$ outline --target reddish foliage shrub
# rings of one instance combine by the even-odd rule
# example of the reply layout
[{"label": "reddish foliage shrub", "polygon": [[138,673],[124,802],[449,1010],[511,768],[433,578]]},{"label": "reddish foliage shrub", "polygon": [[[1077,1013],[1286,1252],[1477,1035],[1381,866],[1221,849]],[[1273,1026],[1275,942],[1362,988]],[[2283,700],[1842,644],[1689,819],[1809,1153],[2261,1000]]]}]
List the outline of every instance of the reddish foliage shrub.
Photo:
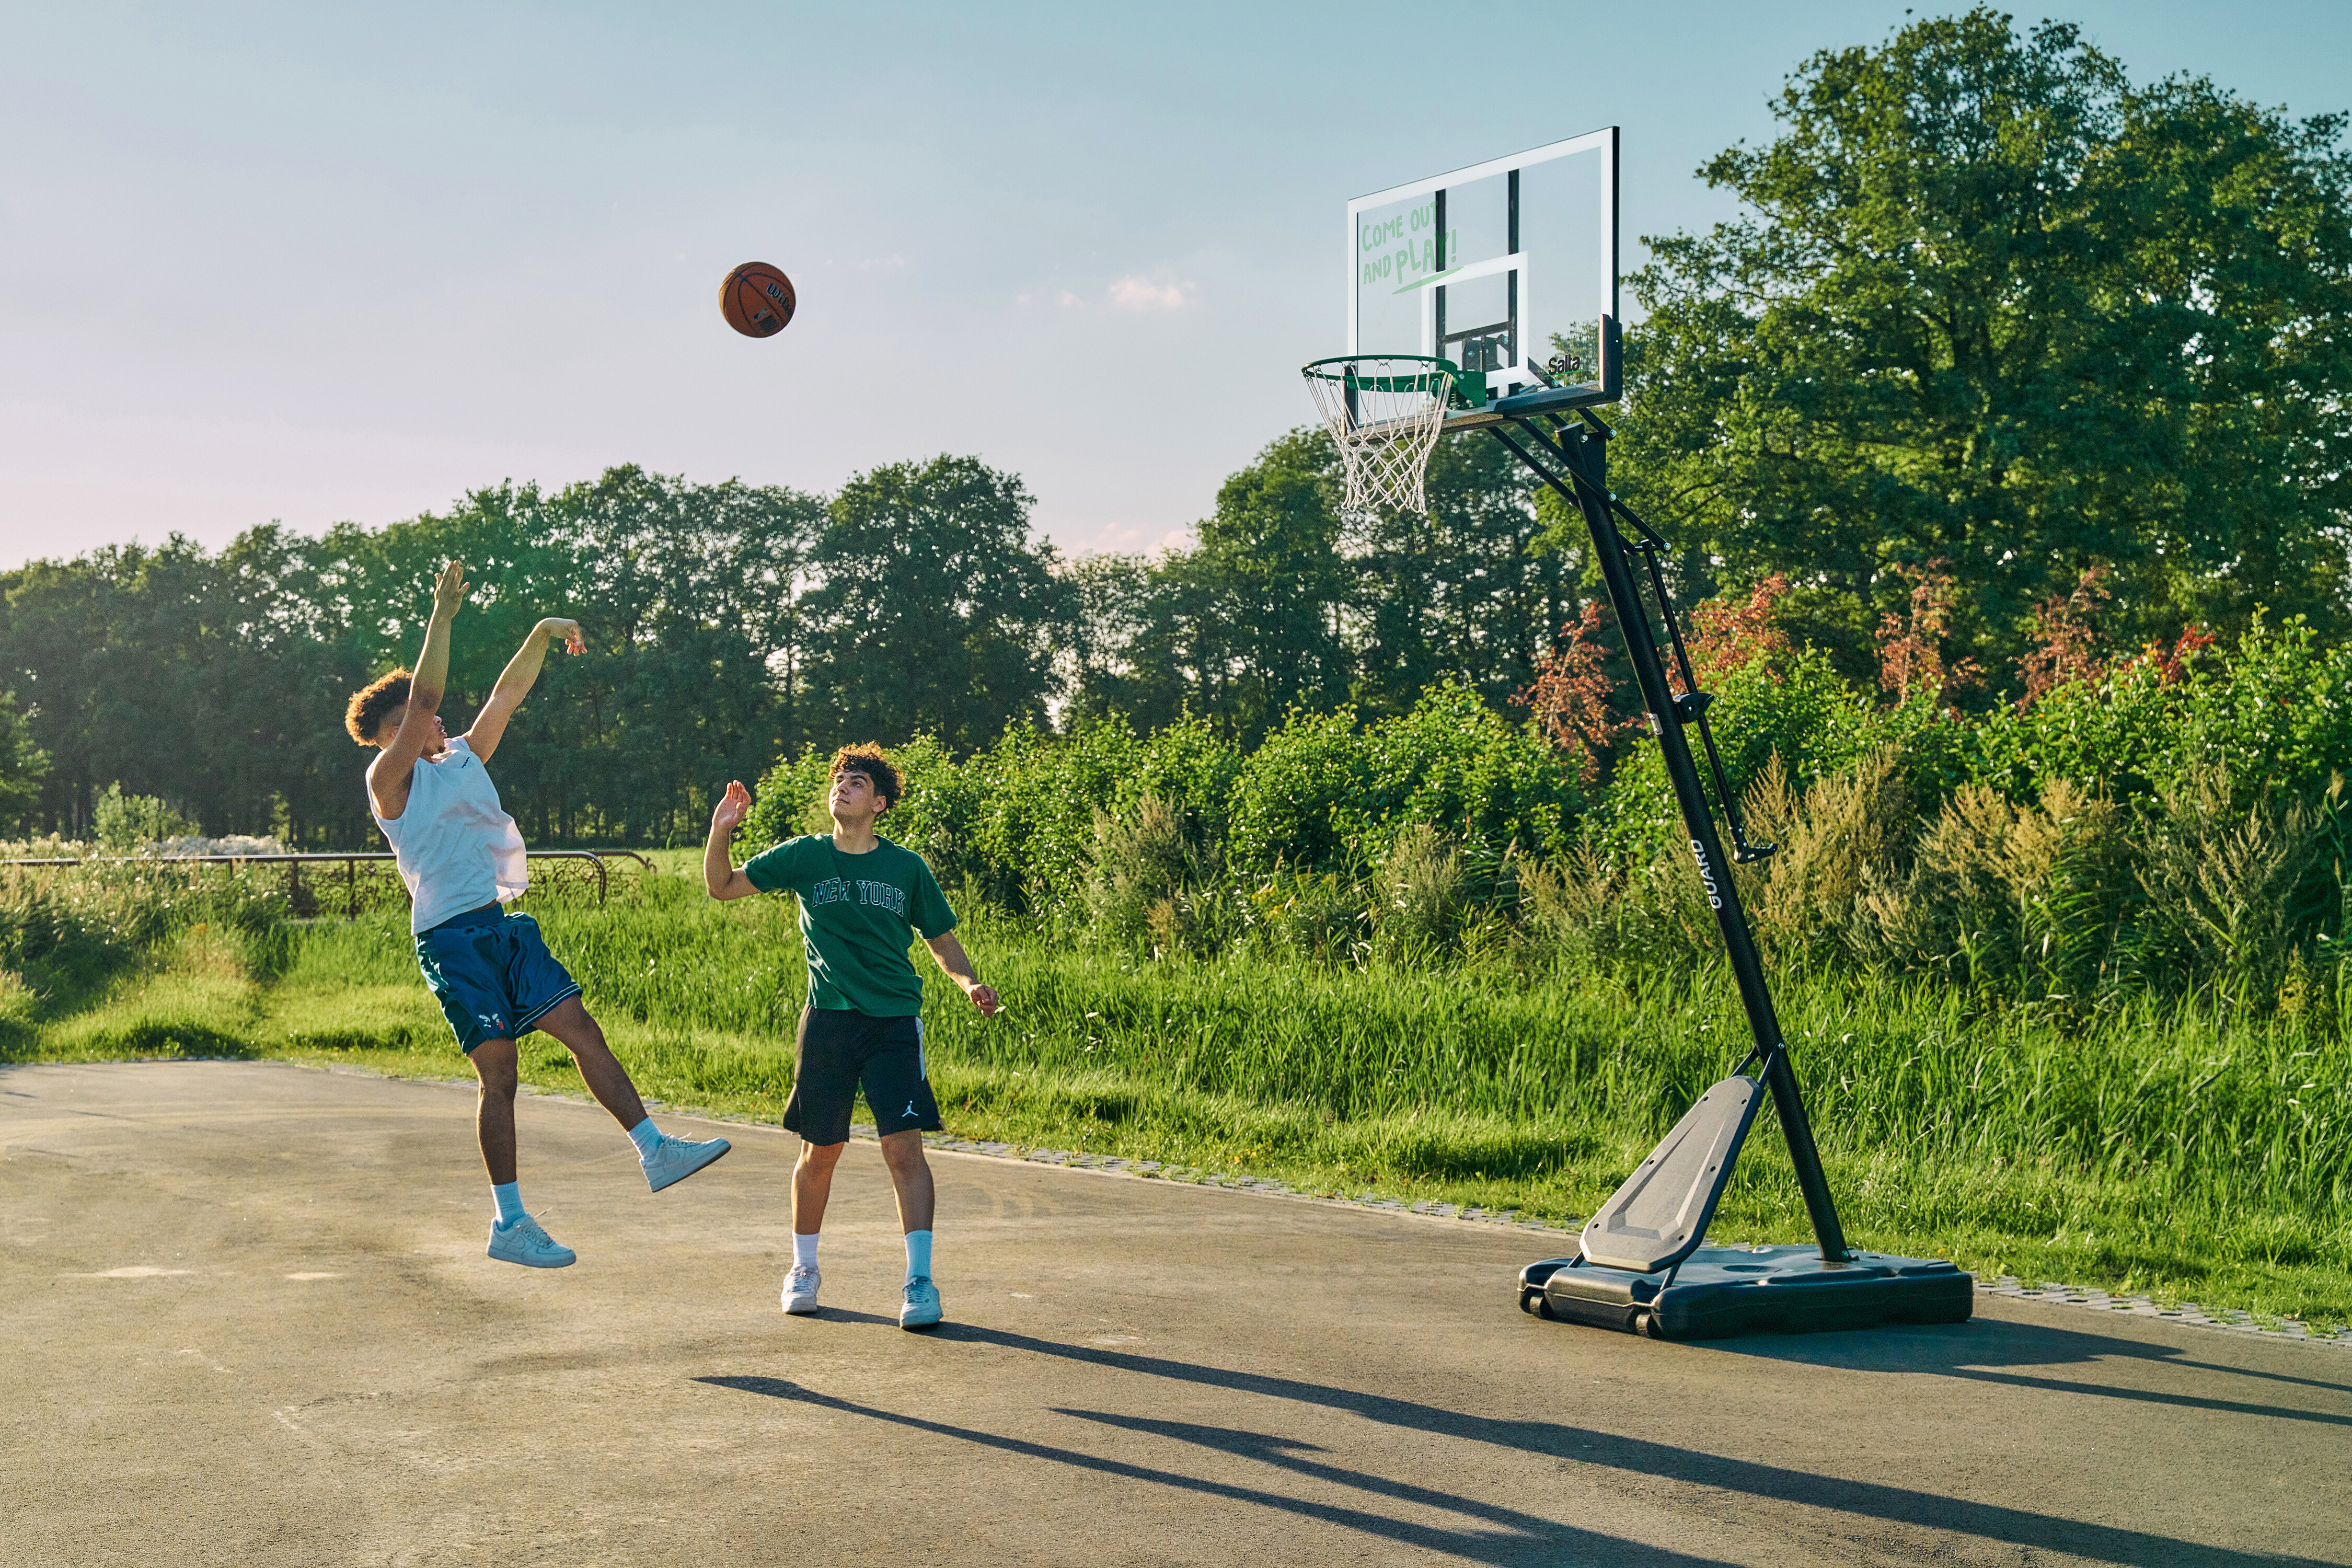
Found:
[{"label": "reddish foliage shrub", "polygon": [[1641,718],[1618,715],[1612,704],[1615,687],[1605,668],[1607,652],[1598,638],[1604,622],[1599,602],[1587,602],[1580,620],[1562,626],[1563,642],[1540,660],[1534,682],[1513,695],[1513,702],[1530,709],[1544,733],[1556,746],[1577,756],[1580,781],[1589,784],[1598,775],[1601,758],[1618,736],[1641,726]]},{"label": "reddish foliage shrub", "polygon": [[2177,642],[2168,650],[2161,642],[2149,644],[2141,657],[2157,663],[2164,684],[2177,684],[2187,678],[2189,662],[2215,645],[2219,638],[2201,624],[2185,626]]},{"label": "reddish foliage shrub", "polygon": [[1895,693],[1898,701],[1906,700],[1915,688],[1923,688],[1940,703],[1948,692],[1978,684],[1982,672],[1973,659],[1946,666],[1940,647],[1957,595],[1957,583],[1948,560],[1938,556],[1921,567],[1898,563],[1892,569],[1909,584],[1909,612],[1884,614],[1877,635],[1883,689]]},{"label": "reddish foliage shrub", "polygon": [[1777,623],[1777,605],[1790,591],[1786,574],[1777,574],[1757,584],[1743,605],[1724,595],[1694,606],[1689,615],[1693,628],[1688,645],[1695,673],[1704,688],[1723,676],[1762,660],[1769,668],[1790,650],[1790,641]]},{"label": "reddish foliage shrub", "polygon": [[2094,617],[2112,595],[2104,583],[2107,568],[2098,564],[2083,570],[2071,595],[2052,596],[2034,610],[2034,645],[2017,663],[2025,689],[2016,706],[2022,711],[2047,692],[2061,686],[2095,681],[2107,670]]}]

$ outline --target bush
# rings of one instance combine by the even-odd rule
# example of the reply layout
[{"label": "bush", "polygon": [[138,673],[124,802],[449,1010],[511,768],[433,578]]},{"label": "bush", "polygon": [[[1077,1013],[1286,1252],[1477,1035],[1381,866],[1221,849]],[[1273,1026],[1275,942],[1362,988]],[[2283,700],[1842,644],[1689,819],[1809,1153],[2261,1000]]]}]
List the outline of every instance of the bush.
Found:
[{"label": "bush", "polygon": [[1509,723],[1459,684],[1431,687],[1408,714],[1360,728],[1352,709],[1328,715],[1293,714],[1240,764],[1233,787],[1230,859],[1246,872],[1265,876],[1283,868],[1360,874],[1383,861],[1395,837],[1421,826],[1455,837],[1474,863],[1496,866],[1507,852],[1558,854],[1574,841],[1576,820],[1586,803],[1571,767],[1529,727]]},{"label": "bush", "polygon": [[1372,915],[1375,951],[1389,959],[1408,963],[1428,962],[1448,952],[1455,941],[1469,901],[1469,879],[1458,848],[1426,823],[1412,823],[1397,834],[1374,879]]},{"label": "bush", "polygon": [[1263,879],[1247,894],[1241,913],[1258,948],[1273,958],[1327,964],[1358,961],[1369,954],[1361,941],[1369,924],[1369,910],[1359,885],[1336,874],[1279,872]]},{"label": "bush", "polygon": [[[1713,689],[1716,701],[1709,717],[1734,793],[1743,796],[1773,762],[1800,790],[1917,731],[1935,735],[1933,722],[1918,708],[1881,710],[1871,695],[1839,675],[1825,654],[1811,648],[1753,659],[1724,673]],[[1643,730],[1618,768],[1590,827],[1603,853],[1631,864],[1646,863],[1663,843],[1681,844],[1680,815],[1660,750]],[[1708,769],[1695,729],[1689,736],[1703,777]]]},{"label": "bush", "polygon": [[1232,922],[1222,916],[1220,857],[1186,822],[1183,811],[1161,796],[1146,795],[1121,812],[1098,811],[1096,817],[1097,848],[1086,891],[1086,904],[1097,934],[1113,942],[1146,949],[1155,956],[1205,952],[1222,946]]},{"label": "bush", "polygon": [[126,795],[119,784],[111,784],[92,804],[92,835],[108,854],[131,854],[145,845],[176,837],[200,837],[200,826],[158,796]]},{"label": "bush", "polygon": [[[1773,858],[1731,871],[1773,964],[1958,983],[1972,994],[2081,1011],[2141,994],[2226,996],[2232,1006],[2334,1016],[2347,932],[2352,823],[2326,771],[2352,757],[2352,658],[2320,646],[2294,622],[2254,632],[2226,659],[2192,638],[2040,690],[2032,705],[1966,719],[1925,689],[1886,706],[1810,651],[1772,645],[1719,675],[1717,737],[1756,839],[1780,845]],[[1270,956],[1323,963],[1510,962],[1681,975],[1719,961],[1721,935],[1696,877],[1656,747],[1643,740],[1595,799],[1533,729],[1507,722],[1460,685],[1436,685],[1406,715],[1366,724],[1352,711],[1291,715],[1246,754],[1196,717],[1143,735],[1116,715],[1058,737],[1024,725],[961,760],[928,738],[893,752],[908,791],[883,826],[926,858],[956,899],[1059,923],[1144,956],[1207,955],[1242,942]],[[822,830],[825,756],[782,762],[763,781],[746,835],[748,851],[796,831]]]}]

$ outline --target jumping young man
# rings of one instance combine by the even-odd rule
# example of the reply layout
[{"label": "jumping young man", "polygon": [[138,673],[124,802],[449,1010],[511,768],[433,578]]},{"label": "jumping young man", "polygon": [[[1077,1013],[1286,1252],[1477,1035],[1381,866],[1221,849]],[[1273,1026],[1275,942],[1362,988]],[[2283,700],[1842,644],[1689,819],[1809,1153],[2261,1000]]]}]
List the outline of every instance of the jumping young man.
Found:
[{"label": "jumping young man", "polygon": [[541,1029],[567,1047],[594,1098],[626,1129],[655,1193],[685,1178],[728,1152],[728,1141],[688,1142],[660,1133],[581,998],[581,988],[547,950],[533,919],[500,909],[528,887],[527,854],[518,826],[503,809],[486,768],[515,711],[535,683],[551,641],[560,637],[571,655],[585,651],[576,621],[543,619],[527,635],[466,735],[448,737],[437,711],[446,689],[452,622],[465,594],[465,569],[454,560],[442,572],[415,671],[395,671],[352,695],[345,726],[356,742],[381,750],[365,773],[371,808],[413,898],[412,921],[419,966],[481,1083],[477,1131],[497,1207],[487,1250],[491,1258],[541,1268],[570,1266],[577,1255],[551,1239],[519,1199],[514,1116],[519,1036]]},{"label": "jumping young man", "polygon": [[789,889],[799,897],[809,994],[798,1028],[794,1084],[782,1122],[803,1140],[793,1178],[794,1262],[782,1290],[783,1310],[801,1315],[817,1310],[819,1237],[834,1172],[848,1140],[854,1100],[861,1087],[873,1113],[905,1234],[907,1266],[898,1322],[909,1331],[937,1324],[944,1311],[930,1264],[935,1192],[920,1134],[943,1126],[925,1072],[919,1016],[923,982],[907,955],[913,935],[920,935],[941,969],[986,1016],[1000,1007],[994,990],[981,983],[952,929],[957,922],[922,857],[877,836],[875,823],[903,795],[900,776],[876,744],[842,748],[833,761],[828,802],[835,832],[795,837],[759,854],[740,868],[731,863],[730,838],[752,802],[743,784],[732,781],[714,811],[704,862],[708,891],[718,900]]}]

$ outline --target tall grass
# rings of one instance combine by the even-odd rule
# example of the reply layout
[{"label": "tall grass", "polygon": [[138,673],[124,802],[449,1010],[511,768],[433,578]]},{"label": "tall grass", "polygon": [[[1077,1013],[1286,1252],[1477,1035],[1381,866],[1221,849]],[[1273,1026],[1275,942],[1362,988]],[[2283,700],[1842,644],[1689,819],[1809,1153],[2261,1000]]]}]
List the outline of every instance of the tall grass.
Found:
[{"label": "tall grass", "polygon": [[[929,986],[926,1037],[950,1127],[968,1135],[1269,1173],[1319,1191],[1388,1191],[1568,1221],[1586,1212],[1748,1044],[1737,995],[1711,961],[1631,952],[1641,900],[1669,897],[1591,867],[1473,868],[1455,847],[1403,835],[1391,874],[1360,884],[1306,875],[1212,896],[1214,942],[1166,943],[1148,914],[1213,879],[1199,866],[1151,886],[1132,942],[1042,920],[971,910],[963,938],[1008,1005],[984,1020],[949,986]],[[2352,1317],[2352,1052],[2338,990],[2314,989],[2297,1007],[2240,1005],[2227,994],[2136,993],[2088,1007],[2064,993],[2021,998],[1937,975],[1880,976],[1828,945],[1790,948],[1775,992],[1848,1227],[1859,1243],[2042,1278],[2132,1286],[2326,1320]],[[252,1052],[458,1077],[464,1067],[417,976],[402,913],[290,923],[265,899],[82,871],[0,889],[0,921],[24,978],[0,1047],[10,1058]],[[789,900],[711,905],[690,873],[624,879],[609,903],[533,893],[540,920],[648,1096],[770,1119],[788,1094],[803,963]],[[1768,1117],[1717,1223],[1722,1235],[1798,1240],[1806,1223]],[[1463,891],[1507,878],[1525,883],[1512,921],[1481,914]],[[533,1036],[524,1063],[534,1082],[576,1085],[562,1048]],[[1832,882],[1840,872],[1795,837],[1786,866]],[[1614,897],[1606,920],[1579,900]]]}]

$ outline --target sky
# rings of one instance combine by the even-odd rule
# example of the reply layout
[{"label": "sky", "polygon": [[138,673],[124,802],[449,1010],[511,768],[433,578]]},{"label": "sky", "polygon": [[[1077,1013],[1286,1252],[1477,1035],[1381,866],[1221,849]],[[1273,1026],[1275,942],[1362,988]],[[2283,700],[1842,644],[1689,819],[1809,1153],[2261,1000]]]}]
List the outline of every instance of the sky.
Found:
[{"label": "sky", "polygon": [[[1296,367],[1342,349],[1347,198],[1611,124],[1621,125],[1624,266],[1639,265],[1639,235],[1706,227],[1734,209],[1694,173],[1716,151],[1771,138],[1770,96],[1813,50],[1881,42],[1906,14],[1900,4],[1236,4],[789,5],[133,5],[0,2],[0,567],[178,532],[214,547],[271,521],[299,531],[399,521],[506,479],[558,487],[626,462],[709,483],[733,478],[824,493],[877,464],[964,453],[1025,478],[1038,529],[1066,551],[1148,550],[1183,541],[1225,477],[1312,412]],[[2142,80],[2187,70],[2299,116],[2352,107],[2352,0],[2096,0],[2059,12]],[[716,300],[729,268],[760,258],[795,279],[799,313],[782,334],[755,342],[725,327]]]}]

